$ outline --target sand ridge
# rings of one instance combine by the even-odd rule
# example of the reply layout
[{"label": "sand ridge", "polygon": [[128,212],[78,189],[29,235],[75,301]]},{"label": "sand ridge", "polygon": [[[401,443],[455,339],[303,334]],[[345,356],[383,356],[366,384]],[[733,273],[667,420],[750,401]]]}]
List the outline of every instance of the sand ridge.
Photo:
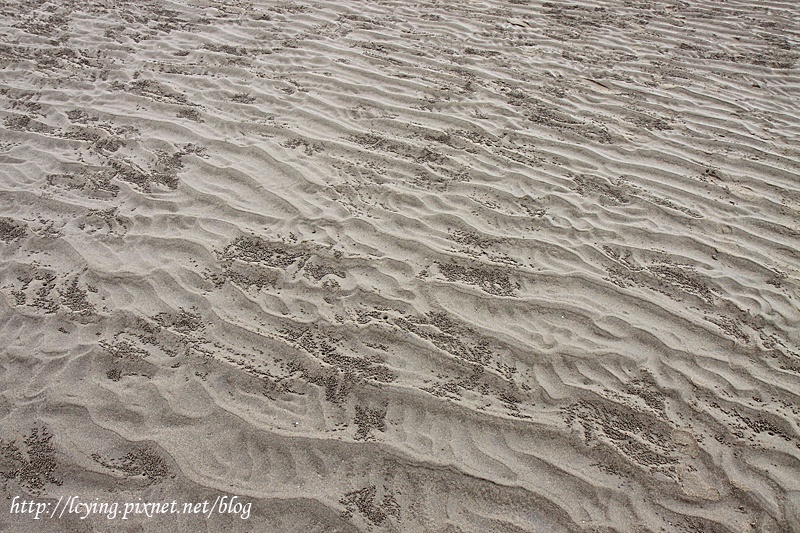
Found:
[{"label": "sand ridge", "polygon": [[[136,518],[141,531],[195,529],[243,531],[670,531],[768,532],[800,530],[798,280],[800,221],[797,5],[791,2],[699,1],[275,2],[8,2],[0,10],[0,417],[0,459],[6,495],[196,501],[234,494],[254,504],[247,521],[224,515]],[[24,516],[2,515],[3,528],[37,531],[120,531],[121,524],[99,517],[34,522]]]}]

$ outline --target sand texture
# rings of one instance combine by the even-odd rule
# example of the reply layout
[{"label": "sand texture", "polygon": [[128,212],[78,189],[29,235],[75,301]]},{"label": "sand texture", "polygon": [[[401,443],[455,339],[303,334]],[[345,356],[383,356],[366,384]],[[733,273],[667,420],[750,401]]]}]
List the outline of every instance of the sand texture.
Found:
[{"label": "sand texture", "polygon": [[[48,532],[413,532],[774,533],[800,531],[800,6],[791,0],[355,1],[262,2],[98,0],[4,1],[0,2],[0,485],[0,530]],[[250,518],[219,514],[119,518],[65,516],[37,520],[9,509],[15,495],[53,504],[75,494],[88,501],[200,501],[234,495],[253,505]]]}]

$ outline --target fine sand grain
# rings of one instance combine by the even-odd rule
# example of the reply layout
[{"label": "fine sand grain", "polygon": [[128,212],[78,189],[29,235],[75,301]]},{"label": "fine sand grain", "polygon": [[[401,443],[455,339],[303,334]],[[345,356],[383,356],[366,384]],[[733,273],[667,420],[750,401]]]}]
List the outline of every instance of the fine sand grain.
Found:
[{"label": "fine sand grain", "polygon": [[[791,0],[359,1],[262,2],[98,0],[4,1],[0,2],[0,466],[2,531],[415,532],[774,533],[800,531],[800,9]],[[71,496],[97,502],[199,502],[234,496],[253,505],[250,514],[174,514],[114,519],[68,513],[50,519],[10,511],[14,496],[54,504]]]}]

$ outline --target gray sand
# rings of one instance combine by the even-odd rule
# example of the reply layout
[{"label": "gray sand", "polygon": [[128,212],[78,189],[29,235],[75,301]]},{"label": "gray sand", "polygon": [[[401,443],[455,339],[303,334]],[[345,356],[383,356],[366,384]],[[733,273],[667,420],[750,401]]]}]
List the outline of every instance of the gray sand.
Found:
[{"label": "gray sand", "polygon": [[793,1],[641,0],[388,2],[44,1],[0,5],[0,478],[7,501],[0,509],[0,531],[417,532],[800,532],[800,28],[800,7]]}]

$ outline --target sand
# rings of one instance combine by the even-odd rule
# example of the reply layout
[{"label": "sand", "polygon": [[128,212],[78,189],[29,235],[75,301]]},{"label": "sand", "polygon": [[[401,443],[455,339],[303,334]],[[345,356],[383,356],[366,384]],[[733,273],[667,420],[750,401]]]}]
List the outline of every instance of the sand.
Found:
[{"label": "sand", "polygon": [[[800,532],[800,14],[795,1],[640,0],[385,2],[105,1],[6,1],[0,9],[0,471],[5,504],[0,507],[0,531],[417,532]],[[214,502],[235,496],[251,511],[115,516],[64,509],[64,502]],[[22,498],[60,511],[39,518],[12,505]]]}]

